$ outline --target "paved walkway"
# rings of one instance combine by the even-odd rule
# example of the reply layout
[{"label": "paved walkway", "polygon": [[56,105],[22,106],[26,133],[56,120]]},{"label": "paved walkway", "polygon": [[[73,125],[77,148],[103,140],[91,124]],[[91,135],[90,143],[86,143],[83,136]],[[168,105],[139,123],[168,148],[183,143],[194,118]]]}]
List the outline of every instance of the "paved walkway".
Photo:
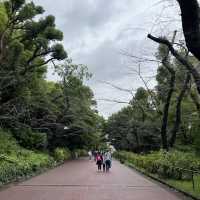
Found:
[{"label": "paved walkway", "polygon": [[97,172],[95,163],[93,161],[83,160],[78,160],[69,162],[55,169],[51,170],[46,173],[14,186],[12,186],[7,189],[0,191],[0,200],[182,200],[186,198],[179,196],[174,192],[173,192],[147,179],[130,169],[122,165],[118,162],[114,161],[112,169],[109,173]]}]

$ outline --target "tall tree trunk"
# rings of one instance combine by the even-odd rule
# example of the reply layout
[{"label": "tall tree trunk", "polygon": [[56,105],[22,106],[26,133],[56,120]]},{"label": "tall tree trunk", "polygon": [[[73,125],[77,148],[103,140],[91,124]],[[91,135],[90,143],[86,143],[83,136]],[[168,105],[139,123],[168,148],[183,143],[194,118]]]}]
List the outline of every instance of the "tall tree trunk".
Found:
[{"label": "tall tree trunk", "polygon": [[183,136],[184,142],[188,141],[188,136],[187,136],[185,128],[182,126],[181,128],[181,132]]},{"label": "tall tree trunk", "polygon": [[173,147],[175,143],[176,139],[177,133],[179,130],[179,129],[181,122],[181,104],[184,96],[188,88],[188,85],[191,79],[191,76],[189,72],[188,72],[181,91],[177,99],[176,110],[176,118],[172,132],[172,135],[169,143],[170,147]]},{"label": "tall tree trunk", "polygon": [[136,130],[134,133],[136,141],[137,149],[138,153],[140,150],[140,143],[138,133]]},{"label": "tall tree trunk", "polygon": [[198,0],[177,0],[177,1],[179,4],[181,10],[182,24],[183,32],[185,37],[186,45],[188,49],[194,56],[200,60],[200,10]]},{"label": "tall tree trunk", "polygon": [[197,95],[198,94],[196,94],[191,91],[190,94],[190,96],[192,100],[196,107],[199,117],[200,119],[200,104],[199,99]]},{"label": "tall tree trunk", "polygon": [[175,72],[173,73],[171,73],[170,84],[169,90],[167,96],[166,102],[164,106],[162,122],[161,131],[162,142],[163,148],[164,149],[168,150],[168,146],[167,133],[168,117],[169,109],[172,95],[174,90],[175,82]]},{"label": "tall tree trunk", "polygon": [[[169,148],[168,145],[167,128],[168,122],[168,116],[170,104],[172,95],[174,90],[175,82],[175,76],[176,72],[175,71],[171,65],[168,60],[169,60],[169,47],[166,53],[166,54],[162,60],[162,62],[163,66],[167,69],[170,74],[171,78],[170,76],[169,88],[166,100],[164,107],[163,114],[161,130],[162,143],[163,149],[169,150],[167,149]],[[172,42],[173,44],[176,36],[177,31],[174,31],[174,34],[172,40]]]}]

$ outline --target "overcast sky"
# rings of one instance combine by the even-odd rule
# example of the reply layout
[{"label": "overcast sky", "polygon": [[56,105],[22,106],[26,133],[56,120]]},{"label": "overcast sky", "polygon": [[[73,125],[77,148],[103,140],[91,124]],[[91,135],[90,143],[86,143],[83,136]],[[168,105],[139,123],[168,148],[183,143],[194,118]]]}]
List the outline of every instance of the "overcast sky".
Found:
[{"label": "overcast sky", "polygon": [[[167,8],[163,9],[163,5],[157,0],[84,0],[34,0],[35,3],[43,6],[47,14],[53,14],[56,18],[56,23],[59,29],[63,30],[64,36],[64,45],[69,55],[76,64],[84,64],[88,66],[89,71],[93,73],[93,77],[87,84],[92,88],[98,103],[98,109],[101,114],[106,117],[119,110],[124,104],[102,101],[101,99],[119,100],[128,102],[131,98],[130,94],[126,92],[118,90],[104,83],[105,81],[126,89],[132,89],[134,90],[143,85],[138,76],[135,72],[131,71],[130,66],[137,70],[137,63],[123,55],[124,51],[128,52],[133,55],[140,57],[141,56],[149,57],[154,55],[156,48],[156,44],[146,38],[147,33],[153,33],[159,35],[164,35],[168,31],[169,26],[173,26],[171,21],[167,22],[165,18],[168,14]],[[142,72],[144,76],[151,76],[155,75],[157,67],[155,63],[147,63],[142,66]],[[47,76],[49,80],[57,80],[57,77],[49,71]],[[155,84],[155,80],[151,80],[149,84],[152,88]],[[166,23],[159,23],[161,14]]]}]

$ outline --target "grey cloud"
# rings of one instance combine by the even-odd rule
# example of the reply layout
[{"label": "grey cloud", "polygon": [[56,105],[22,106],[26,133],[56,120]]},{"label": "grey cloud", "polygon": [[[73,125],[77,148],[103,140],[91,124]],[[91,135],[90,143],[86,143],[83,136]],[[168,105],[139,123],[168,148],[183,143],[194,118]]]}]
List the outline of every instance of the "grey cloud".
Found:
[{"label": "grey cloud", "polygon": [[[147,32],[152,29],[154,16],[159,11],[159,7],[149,7],[160,0],[145,0],[141,1],[131,0],[59,0],[55,1],[50,0],[33,0],[38,4],[42,5],[46,10],[48,14],[52,14],[56,16],[56,22],[58,26],[64,33],[64,44],[69,54],[73,59],[75,63],[86,64],[91,72],[93,73],[93,77],[87,84],[91,86],[97,99],[105,98],[110,99],[115,99],[129,101],[131,97],[130,94],[118,91],[102,83],[98,82],[98,80],[107,81],[124,88],[136,88],[143,85],[136,75],[128,73],[126,66],[128,63],[124,56],[120,55],[120,50],[126,50],[136,55],[146,55],[148,52],[151,56],[157,46],[150,41],[146,39]],[[99,101],[98,102],[98,106],[100,113],[107,117],[114,112],[120,109],[124,105]],[[145,66],[144,72],[153,74],[156,70],[154,66]],[[57,77],[51,75],[50,70],[47,76],[52,80],[57,80]],[[152,86],[156,83],[152,81],[151,86]]]}]

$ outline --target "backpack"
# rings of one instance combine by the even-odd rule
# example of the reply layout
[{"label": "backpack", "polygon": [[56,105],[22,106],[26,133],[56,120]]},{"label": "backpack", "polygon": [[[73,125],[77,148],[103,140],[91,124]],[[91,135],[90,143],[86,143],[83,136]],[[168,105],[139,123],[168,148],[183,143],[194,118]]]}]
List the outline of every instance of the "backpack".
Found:
[{"label": "backpack", "polygon": [[99,154],[97,157],[97,161],[101,161],[101,156]]}]

